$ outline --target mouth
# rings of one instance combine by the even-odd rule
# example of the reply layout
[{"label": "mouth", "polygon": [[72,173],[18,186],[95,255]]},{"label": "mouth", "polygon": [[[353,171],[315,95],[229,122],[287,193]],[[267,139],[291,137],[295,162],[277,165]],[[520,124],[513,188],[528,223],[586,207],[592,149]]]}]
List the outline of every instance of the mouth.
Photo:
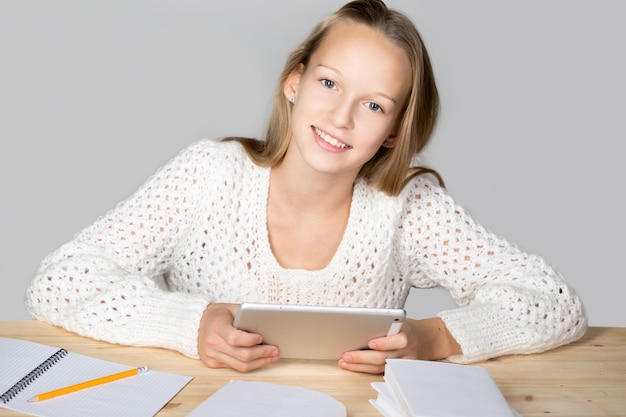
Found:
[{"label": "mouth", "polygon": [[343,149],[347,149],[351,148],[351,146],[329,135],[325,132],[316,127],[313,127],[314,131],[318,137],[319,137],[325,142],[337,148]]}]

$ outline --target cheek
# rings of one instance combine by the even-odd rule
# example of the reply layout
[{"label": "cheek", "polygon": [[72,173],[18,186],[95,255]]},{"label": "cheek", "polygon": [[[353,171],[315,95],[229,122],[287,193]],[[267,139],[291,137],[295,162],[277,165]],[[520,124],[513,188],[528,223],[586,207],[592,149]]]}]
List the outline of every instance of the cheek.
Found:
[{"label": "cheek", "polygon": [[383,117],[373,117],[370,115],[366,115],[365,117],[361,117],[357,122],[356,126],[358,126],[363,135],[367,135],[368,139],[368,142],[371,142],[372,146],[377,147],[390,136],[392,130],[393,124]]},{"label": "cheek", "polygon": [[332,108],[336,103],[336,95],[332,92],[310,82],[305,82],[298,91],[296,99],[297,100],[296,104],[304,111],[317,113],[326,111]]},{"label": "cheek", "polygon": [[291,116],[291,126],[292,130],[301,129],[305,120],[304,114],[305,116],[306,112],[304,108],[304,104],[298,103],[293,106]]},{"label": "cheek", "polygon": [[291,121],[292,119],[293,128],[299,129],[304,127],[306,128],[312,124],[316,123],[319,120],[320,116],[324,114],[324,109],[323,102],[317,98],[307,94],[298,95],[295,103],[292,108]]}]

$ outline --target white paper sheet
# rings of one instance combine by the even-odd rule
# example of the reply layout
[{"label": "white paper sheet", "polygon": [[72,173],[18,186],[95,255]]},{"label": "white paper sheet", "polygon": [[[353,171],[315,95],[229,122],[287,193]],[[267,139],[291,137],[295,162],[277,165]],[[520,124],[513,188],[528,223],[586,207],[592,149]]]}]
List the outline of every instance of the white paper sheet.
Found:
[{"label": "white paper sheet", "polygon": [[187,417],[248,417],[253,416],[272,417],[346,417],[347,413],[344,405],[329,395],[301,387],[257,381],[234,380],[227,383],[192,411]]}]

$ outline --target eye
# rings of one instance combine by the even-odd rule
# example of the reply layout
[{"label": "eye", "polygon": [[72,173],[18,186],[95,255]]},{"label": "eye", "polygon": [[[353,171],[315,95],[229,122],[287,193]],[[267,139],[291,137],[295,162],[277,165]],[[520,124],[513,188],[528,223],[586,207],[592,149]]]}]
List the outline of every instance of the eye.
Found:
[{"label": "eye", "polygon": [[321,82],[324,87],[331,89],[335,88],[335,86],[336,86],[334,81],[327,79],[322,79]]},{"label": "eye", "polygon": [[381,106],[376,103],[372,102],[368,102],[367,105],[368,109],[369,109],[375,112],[382,112],[383,110]]}]

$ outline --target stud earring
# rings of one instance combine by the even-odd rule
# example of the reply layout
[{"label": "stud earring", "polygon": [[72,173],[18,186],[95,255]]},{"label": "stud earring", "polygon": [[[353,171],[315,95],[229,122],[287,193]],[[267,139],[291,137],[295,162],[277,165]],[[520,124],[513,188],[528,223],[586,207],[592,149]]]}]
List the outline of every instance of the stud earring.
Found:
[{"label": "stud earring", "polygon": [[296,99],[295,100],[295,96],[292,96],[290,100],[292,102],[290,103],[295,103]]}]

